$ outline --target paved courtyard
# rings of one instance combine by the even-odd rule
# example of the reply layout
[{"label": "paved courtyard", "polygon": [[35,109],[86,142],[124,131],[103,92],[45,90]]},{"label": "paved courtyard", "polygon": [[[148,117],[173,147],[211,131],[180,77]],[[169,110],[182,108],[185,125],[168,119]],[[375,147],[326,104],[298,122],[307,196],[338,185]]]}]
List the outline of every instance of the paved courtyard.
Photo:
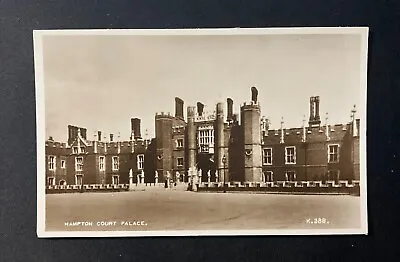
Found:
[{"label": "paved courtyard", "polygon": [[[287,195],[265,194],[225,193],[200,193],[181,191],[160,190],[156,191],[145,191],[110,193],[54,194],[46,195],[46,231],[108,230],[112,231],[121,230],[127,231],[136,230],[193,230],[276,229],[347,229],[360,227],[360,197],[333,195]],[[316,224],[311,222],[319,218],[321,223]],[[76,222],[87,222],[82,224]]]}]

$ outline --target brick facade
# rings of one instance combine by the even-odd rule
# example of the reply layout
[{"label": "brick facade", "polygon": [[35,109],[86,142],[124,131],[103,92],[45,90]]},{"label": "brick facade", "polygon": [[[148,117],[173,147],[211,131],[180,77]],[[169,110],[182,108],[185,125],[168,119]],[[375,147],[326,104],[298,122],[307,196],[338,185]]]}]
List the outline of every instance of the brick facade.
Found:
[{"label": "brick facade", "polygon": [[[204,105],[199,102],[196,107],[188,107],[188,118],[186,122],[183,115],[183,100],[175,98],[175,116],[169,113],[156,113],[155,118],[155,138],[147,140],[141,138],[140,119],[131,118],[132,132],[128,141],[101,140],[101,132],[99,131],[98,139],[88,140],[86,136],[87,129],[68,125],[68,143],[57,142],[50,138],[46,141],[46,184],[56,185],[65,184],[127,184],[130,180],[130,172],[134,183],[144,183],[163,182],[167,179],[188,182],[195,178],[205,182],[232,182],[295,181],[360,180],[360,144],[359,140],[360,120],[355,118],[355,109],[353,109],[352,120],[348,123],[331,125],[321,124],[319,112],[319,97],[311,97],[310,102],[310,116],[308,124],[297,128],[286,128],[282,120],[281,129],[270,130],[265,119],[260,119],[260,108],[257,101],[258,90],[252,89],[252,102],[242,105],[240,115],[240,121],[232,109],[233,101],[228,97],[227,102],[228,114],[225,115],[221,102],[210,112],[204,112]],[[78,169],[82,164],[82,170]]]}]

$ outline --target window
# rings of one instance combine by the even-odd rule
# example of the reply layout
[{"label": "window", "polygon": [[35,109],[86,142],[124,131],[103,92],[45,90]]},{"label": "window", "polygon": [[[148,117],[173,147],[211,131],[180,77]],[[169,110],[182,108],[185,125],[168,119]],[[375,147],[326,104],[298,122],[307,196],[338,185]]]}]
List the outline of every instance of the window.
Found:
[{"label": "window", "polygon": [[137,156],[137,164],[138,170],[142,170],[144,167],[144,156],[145,155],[141,154]]},{"label": "window", "polygon": [[286,181],[295,181],[296,179],[296,175],[295,171],[287,171],[285,175],[286,177]]},{"label": "window", "polygon": [[183,139],[177,139],[177,148],[183,148]]},{"label": "window", "polygon": [[55,185],[55,178],[53,177],[49,177],[48,180],[48,185],[53,186],[51,185]]},{"label": "window", "polygon": [[115,171],[119,170],[119,160],[117,156],[113,156],[115,157],[112,157],[112,167],[113,171]]},{"label": "window", "polygon": [[264,174],[264,182],[271,182],[275,181],[273,179],[273,172],[271,171],[266,171]]},{"label": "window", "polygon": [[184,162],[184,161],[183,157],[178,157],[177,160],[177,166],[183,166]]},{"label": "window", "polygon": [[59,185],[63,185],[61,186],[66,185],[66,181],[64,180],[60,180],[59,183]]},{"label": "window", "polygon": [[263,163],[266,165],[272,165],[272,148],[266,148],[262,151],[264,151],[264,156]]},{"label": "window", "polygon": [[76,157],[75,162],[75,170],[78,171],[83,171],[83,158],[81,157]]},{"label": "window", "polygon": [[73,147],[73,154],[78,154],[78,147]]},{"label": "window", "polygon": [[99,169],[100,171],[104,171],[105,169],[105,165],[104,161],[105,157],[104,156],[100,156],[99,159]]},{"label": "window", "polygon": [[83,175],[76,175],[75,178],[75,184],[78,185],[83,185]]},{"label": "window", "polygon": [[210,129],[206,130],[200,130],[198,134],[199,136],[198,138],[200,146],[201,145],[206,145],[213,144],[214,142],[214,130]]},{"label": "window", "polygon": [[65,167],[65,160],[61,160],[61,168],[64,169]]},{"label": "window", "polygon": [[289,147],[285,147],[285,164],[295,164],[296,162],[296,148],[293,146]]},{"label": "window", "polygon": [[113,177],[112,175],[112,184],[118,185],[119,183],[119,176],[118,175],[114,175]]},{"label": "window", "polygon": [[49,156],[49,167],[48,165],[49,170],[55,170],[56,166],[56,157],[54,156]]},{"label": "window", "polygon": [[80,151],[81,153],[85,153],[85,147],[80,147]]},{"label": "window", "polygon": [[329,145],[328,148],[328,162],[331,163],[337,163],[339,160],[339,145]]},{"label": "window", "polygon": [[340,171],[338,170],[330,170],[328,171],[328,175],[327,179],[330,181],[339,181],[340,173]]}]

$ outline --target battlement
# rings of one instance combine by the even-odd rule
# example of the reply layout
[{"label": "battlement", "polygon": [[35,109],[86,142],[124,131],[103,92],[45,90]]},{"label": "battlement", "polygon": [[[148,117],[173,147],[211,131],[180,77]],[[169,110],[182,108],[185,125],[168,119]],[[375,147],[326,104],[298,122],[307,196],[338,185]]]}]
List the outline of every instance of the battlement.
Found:
[{"label": "battlement", "polygon": [[216,120],[216,112],[214,111],[212,112],[205,112],[201,115],[200,116],[197,112],[195,115],[195,122],[203,122],[212,121]]},{"label": "battlement", "polygon": [[173,133],[176,134],[184,134],[185,128],[184,126],[174,126],[173,129]]},{"label": "battlement", "polygon": [[66,143],[58,142],[50,140],[46,140],[45,145],[46,147],[61,148],[61,149],[65,148],[69,148],[69,147]]},{"label": "battlement", "polygon": [[172,119],[175,117],[169,112],[156,112],[155,117],[156,119],[163,118],[167,118]]},{"label": "battlement", "polygon": [[241,107],[242,110],[251,109],[260,109],[260,105],[258,101],[257,102],[253,101],[249,101],[251,102],[244,102]]}]

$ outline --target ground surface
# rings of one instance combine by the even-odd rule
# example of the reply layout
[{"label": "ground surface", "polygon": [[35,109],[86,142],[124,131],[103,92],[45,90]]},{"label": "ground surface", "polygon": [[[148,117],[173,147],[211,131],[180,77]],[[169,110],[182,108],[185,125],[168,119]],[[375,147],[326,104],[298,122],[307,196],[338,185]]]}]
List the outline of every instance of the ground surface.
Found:
[{"label": "ground surface", "polygon": [[[228,193],[200,193],[180,191],[167,190],[111,193],[92,193],[58,194],[46,195],[46,231],[108,230],[112,231],[121,230],[127,231],[136,230],[222,230],[245,229],[347,229],[360,227],[360,198],[352,196],[324,195],[286,195],[264,194]],[[66,226],[64,222],[85,222],[91,222],[93,226]],[[97,226],[101,221],[114,222],[111,226]],[[310,224],[318,218],[324,224]],[[121,222],[131,222],[125,224],[121,226]],[[136,226],[137,222],[143,226]]]}]

